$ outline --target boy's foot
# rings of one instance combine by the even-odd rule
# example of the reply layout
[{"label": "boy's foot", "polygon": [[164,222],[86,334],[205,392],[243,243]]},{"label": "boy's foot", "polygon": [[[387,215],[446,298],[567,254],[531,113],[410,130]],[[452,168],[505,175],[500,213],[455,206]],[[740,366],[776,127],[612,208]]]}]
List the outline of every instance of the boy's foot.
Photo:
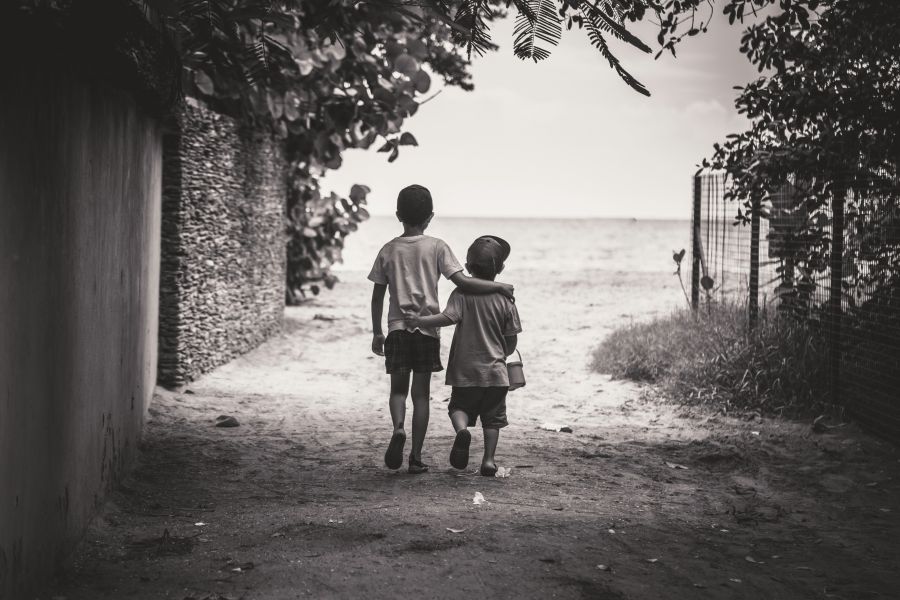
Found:
[{"label": "boy's foot", "polygon": [[498,467],[493,463],[482,463],[480,470],[480,475],[488,477],[493,477],[497,473]]},{"label": "boy's foot", "polygon": [[391,469],[398,469],[402,466],[403,458],[403,450],[406,439],[406,434],[403,432],[395,432],[392,436],[384,457],[384,461],[386,466]]},{"label": "boy's foot", "polygon": [[424,463],[421,460],[415,459],[410,454],[409,459],[408,473],[413,474],[421,474],[426,472],[429,470],[429,466]]},{"label": "boy's foot", "polygon": [[457,432],[450,455],[450,463],[454,468],[461,469],[465,469],[468,463],[469,455],[469,448],[471,441],[471,434],[467,429],[463,429]]}]

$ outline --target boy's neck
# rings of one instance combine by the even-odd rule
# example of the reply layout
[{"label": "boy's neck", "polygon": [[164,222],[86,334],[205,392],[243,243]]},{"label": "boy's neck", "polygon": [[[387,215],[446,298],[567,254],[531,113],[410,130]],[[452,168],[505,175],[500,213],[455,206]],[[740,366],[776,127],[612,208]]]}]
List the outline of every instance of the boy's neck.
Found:
[{"label": "boy's neck", "polygon": [[426,226],[422,225],[410,225],[402,222],[404,230],[402,237],[409,237],[421,235],[424,235],[424,233]]}]

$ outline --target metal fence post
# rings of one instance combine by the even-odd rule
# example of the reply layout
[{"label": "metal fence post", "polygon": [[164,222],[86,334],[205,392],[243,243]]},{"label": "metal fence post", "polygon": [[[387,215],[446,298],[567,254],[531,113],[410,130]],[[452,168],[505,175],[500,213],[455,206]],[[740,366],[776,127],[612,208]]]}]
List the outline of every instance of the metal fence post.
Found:
[{"label": "metal fence post", "polygon": [[693,203],[691,235],[692,243],[691,289],[691,307],[695,313],[699,307],[700,271],[700,259],[702,250],[700,246],[701,242],[701,179],[700,175],[695,175],[693,181]]},{"label": "metal fence post", "polygon": [[748,325],[751,332],[755,327],[758,321],[759,305],[759,261],[760,239],[760,199],[757,195],[752,198],[751,219],[750,267],[749,278],[749,294],[748,317]]},{"label": "metal fence post", "polygon": [[830,321],[829,344],[831,373],[830,382],[832,401],[836,405],[840,398],[840,382],[842,299],[843,266],[844,244],[844,229],[845,225],[844,208],[846,190],[835,187],[832,199],[832,242],[830,264],[829,312],[831,317]]}]

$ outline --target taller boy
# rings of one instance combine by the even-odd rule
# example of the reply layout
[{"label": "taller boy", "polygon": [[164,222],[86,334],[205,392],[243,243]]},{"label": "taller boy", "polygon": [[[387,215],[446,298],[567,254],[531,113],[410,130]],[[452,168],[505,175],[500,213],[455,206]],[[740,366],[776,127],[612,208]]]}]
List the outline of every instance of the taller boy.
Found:
[{"label": "taller boy", "polygon": [[[434,215],[431,194],[424,186],[410,185],[398,194],[396,216],[403,226],[403,234],[387,243],[379,252],[368,278],[374,283],[371,304],[373,333],[372,350],[376,354],[385,356],[386,371],[391,378],[389,403],[393,433],[384,458],[386,465],[393,470],[401,467],[406,436],[405,428],[406,398],[411,393],[413,405],[412,447],[409,457],[408,473],[419,474],[429,469],[421,460],[421,452],[428,425],[431,373],[441,371],[439,329],[430,328],[408,331],[406,321],[409,317],[434,315],[440,313],[437,290],[440,275],[450,279],[461,291],[471,294],[500,292],[512,299],[513,285],[468,277],[445,241],[424,234]],[[388,316],[388,335],[385,340],[382,328],[384,296],[389,287],[390,293]]]}]

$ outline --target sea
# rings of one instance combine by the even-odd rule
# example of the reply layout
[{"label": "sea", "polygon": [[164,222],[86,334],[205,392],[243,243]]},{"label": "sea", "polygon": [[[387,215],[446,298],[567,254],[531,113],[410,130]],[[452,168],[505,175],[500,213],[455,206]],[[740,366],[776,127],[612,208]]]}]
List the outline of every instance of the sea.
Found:
[{"label": "sea", "polygon": [[[469,244],[478,236],[488,234],[496,235],[510,242],[512,250],[505,275],[510,278],[519,270],[554,272],[644,272],[667,273],[674,267],[672,254],[690,243],[690,222],[683,220],[601,219],[597,218],[571,219],[435,217],[425,234],[446,240],[462,264]],[[402,227],[395,217],[376,216],[365,222],[346,241],[343,264],[337,266],[338,271],[368,271],[378,251],[384,243],[402,233]]]}]

